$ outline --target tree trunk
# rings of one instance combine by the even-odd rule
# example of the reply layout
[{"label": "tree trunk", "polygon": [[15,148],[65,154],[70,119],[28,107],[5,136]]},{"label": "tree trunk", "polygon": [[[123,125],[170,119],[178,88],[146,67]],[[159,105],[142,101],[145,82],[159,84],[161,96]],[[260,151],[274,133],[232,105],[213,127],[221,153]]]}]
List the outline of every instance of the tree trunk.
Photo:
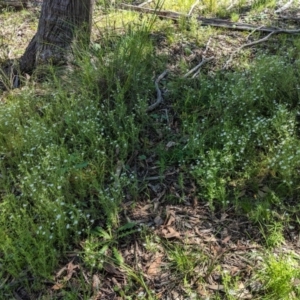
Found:
[{"label": "tree trunk", "polygon": [[72,46],[75,39],[80,43],[88,43],[90,38],[93,4],[94,0],[44,0],[42,6],[37,32],[29,44],[20,60],[20,68],[21,72],[31,73],[37,66],[48,63],[55,64],[65,64],[72,52]]}]

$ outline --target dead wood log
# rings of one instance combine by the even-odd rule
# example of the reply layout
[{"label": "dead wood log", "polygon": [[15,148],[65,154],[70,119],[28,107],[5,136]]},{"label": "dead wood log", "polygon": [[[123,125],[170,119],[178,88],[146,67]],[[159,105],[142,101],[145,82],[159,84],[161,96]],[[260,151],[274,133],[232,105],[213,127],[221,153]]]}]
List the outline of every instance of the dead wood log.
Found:
[{"label": "dead wood log", "polygon": [[[250,24],[244,23],[238,23],[216,18],[212,18],[196,17],[196,19],[200,24],[202,26],[210,26],[214,27],[225,28],[234,30],[257,31],[269,33],[273,32],[277,33],[298,34],[300,33],[300,29],[283,29],[278,27],[258,26]],[[189,19],[190,17],[189,15],[172,11],[168,11],[152,9],[131,5],[121,4],[121,8],[126,10],[130,10],[137,11],[143,13],[147,13],[154,14],[161,18],[171,19],[172,20],[177,21],[181,18],[185,18]]]}]

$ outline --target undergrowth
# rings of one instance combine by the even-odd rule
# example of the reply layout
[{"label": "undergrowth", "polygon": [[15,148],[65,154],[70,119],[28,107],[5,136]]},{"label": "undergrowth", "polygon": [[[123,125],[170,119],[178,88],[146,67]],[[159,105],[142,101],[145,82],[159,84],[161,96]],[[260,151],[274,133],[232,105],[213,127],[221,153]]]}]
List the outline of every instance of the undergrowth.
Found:
[{"label": "undergrowth", "polygon": [[[261,231],[267,251],[283,244],[285,227],[300,225],[297,216],[299,206],[300,117],[299,104],[300,93],[299,74],[299,37],[294,37],[291,47],[283,38],[282,43],[289,51],[259,49],[251,61],[249,55],[236,58],[241,66],[229,71],[216,68],[212,73],[205,69],[197,79],[182,78],[190,63],[184,58],[176,62],[176,71],[163,82],[166,111],[146,113],[148,105],[157,98],[153,80],[171,63],[167,52],[161,51],[159,37],[169,50],[179,42],[183,43],[182,51],[187,57],[195,49],[183,39],[184,34],[198,47],[203,46],[210,36],[198,34],[203,30],[193,19],[188,27],[185,22],[180,23],[180,32],[174,32],[174,24],[149,17],[140,18],[135,13],[128,13],[122,20],[108,3],[101,1],[106,13],[111,13],[115,28],[110,24],[97,23],[98,36],[87,50],[77,46],[74,64],[67,71],[52,67],[42,70],[43,82],[40,77],[40,69],[20,90],[7,92],[1,103],[0,118],[0,276],[3,280],[0,289],[1,297],[10,297],[20,284],[32,297],[43,288],[43,282],[53,282],[54,271],[68,259],[68,253],[76,253],[86,268],[91,271],[103,272],[108,262],[124,269],[130,280],[124,288],[116,287],[121,298],[128,299],[138,291],[141,299],[156,299],[155,293],[146,283],[144,274],[125,264],[120,248],[131,238],[143,238],[146,249],[153,253],[164,248],[168,264],[185,287],[186,295],[195,296],[191,280],[201,264],[208,263],[207,277],[196,279],[201,283],[207,279],[213,269],[221,269],[220,265],[203,252],[182,244],[164,244],[146,227],[138,226],[127,218],[123,205],[126,199],[133,206],[143,197],[150,184],[143,182],[136,169],[129,167],[130,158],[139,154],[138,159],[146,164],[155,156],[159,180],[170,166],[179,170],[178,186],[182,193],[176,200],[166,195],[166,203],[185,204],[184,192],[186,179],[195,182],[195,193],[200,202],[208,205],[212,211],[223,211],[229,208],[239,214],[246,215]],[[260,299],[291,299],[300,295],[294,280],[299,277],[297,260],[288,255],[280,257],[267,253],[261,265],[262,269],[254,275],[256,282],[264,283]],[[215,298],[238,299],[238,278],[223,272],[219,279],[224,288],[221,294],[216,293]],[[228,3],[219,4],[215,1],[204,1],[207,12],[221,15]],[[274,7],[274,1],[254,1],[253,10],[258,10],[263,6]],[[63,291],[65,299],[77,299],[78,290]],[[182,1],[177,8],[187,12],[194,1]],[[169,111],[177,121],[176,130],[170,126]],[[79,293],[87,298],[91,296],[91,290],[82,288]],[[164,9],[173,7],[174,1],[165,2]],[[206,33],[217,34],[217,30],[207,29]],[[84,278],[80,278],[84,287]]]}]

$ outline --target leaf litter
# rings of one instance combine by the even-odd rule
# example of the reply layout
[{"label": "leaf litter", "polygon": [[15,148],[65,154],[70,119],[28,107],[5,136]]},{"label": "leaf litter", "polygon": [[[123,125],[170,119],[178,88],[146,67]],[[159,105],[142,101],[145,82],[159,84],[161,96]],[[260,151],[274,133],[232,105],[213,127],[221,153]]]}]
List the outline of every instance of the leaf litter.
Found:
[{"label": "leaf litter", "polygon": [[[146,185],[146,192],[142,193],[134,206],[125,204],[127,217],[147,231],[153,238],[153,250],[146,245],[144,239],[135,234],[118,248],[124,259],[124,265],[130,266],[135,273],[141,273],[146,284],[153,291],[157,299],[194,299],[188,297],[189,293],[181,275],[176,273],[168,256],[166,245],[184,246],[185,253],[195,253],[199,250],[203,258],[188,275],[189,288],[205,299],[209,299],[217,292],[223,295],[225,287],[222,283],[222,276],[226,272],[238,280],[237,288],[228,292],[237,299],[252,299],[254,294],[263,290],[261,283],[252,277],[256,270],[261,266],[264,240],[259,229],[252,224],[246,216],[237,215],[232,209],[211,211],[208,205],[197,198],[195,183],[185,174],[184,190],[178,186],[178,176],[182,171],[176,166],[169,166],[162,176],[159,172],[156,164],[158,159],[155,152],[146,155],[137,151],[127,163],[137,174],[141,182]],[[105,299],[123,299],[118,291],[125,290],[130,280],[126,270],[110,261],[103,264],[103,271],[99,272],[87,269],[81,260],[77,258],[64,265],[57,273],[50,289],[58,293],[71,285],[80,286],[81,282],[80,275],[90,286],[92,295],[90,300]],[[230,40],[226,35],[215,33],[214,40],[206,51],[208,55],[216,57],[212,67],[216,67],[217,61],[226,56],[235,48],[244,43],[244,38],[241,33],[233,32]],[[179,72],[179,61],[184,58],[189,64],[199,60],[202,53],[198,48],[190,55],[184,53],[183,46],[179,44],[167,49],[163,48],[156,51],[166,50],[170,57],[170,68],[174,73]],[[289,230],[285,244],[279,249],[275,249],[274,252],[292,252],[300,257],[300,239],[297,230]],[[179,131],[176,116],[172,114],[172,106],[167,100],[160,108],[165,109],[159,111],[158,116],[165,120],[165,113],[168,112],[168,125],[175,134]],[[156,132],[148,132],[150,145],[155,145],[162,141],[166,150],[170,150],[178,145],[174,140],[163,141],[163,134],[156,130]],[[13,33],[22,42],[24,47],[29,41],[28,36],[34,32],[30,26],[30,22],[24,21],[18,32]],[[264,198],[268,190],[268,186],[261,186],[258,192],[259,197]],[[178,200],[181,204],[171,205],[167,199],[168,195]],[[137,287],[136,294],[147,297],[143,288]],[[6,36],[4,25],[0,36]],[[299,279],[294,279],[294,285],[299,285]],[[287,11],[282,17],[291,17]],[[63,299],[63,295],[57,294],[58,299]],[[242,190],[241,195],[249,192]],[[20,291],[16,291],[16,299],[18,296]],[[298,14],[291,15],[298,19]],[[121,222],[128,222],[124,218]],[[17,53],[14,46],[13,50]]]}]

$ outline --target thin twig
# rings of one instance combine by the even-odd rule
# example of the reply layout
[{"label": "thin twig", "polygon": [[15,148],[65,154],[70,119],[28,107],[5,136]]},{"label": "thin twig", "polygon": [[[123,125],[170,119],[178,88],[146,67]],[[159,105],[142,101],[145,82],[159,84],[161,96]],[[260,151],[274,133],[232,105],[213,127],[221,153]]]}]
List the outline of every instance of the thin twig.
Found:
[{"label": "thin twig", "polygon": [[192,76],[192,79],[196,78],[199,74],[201,69],[200,67]]},{"label": "thin twig", "polygon": [[255,32],[259,30],[259,29],[263,27],[263,26],[264,25],[260,26],[252,30],[248,35],[246,39],[247,41],[251,35]]},{"label": "thin twig", "polygon": [[203,53],[203,55],[207,55],[206,54],[209,48],[209,45],[211,41],[211,37],[210,36],[206,45],[206,47]]},{"label": "thin twig", "polygon": [[195,72],[199,69],[200,69],[201,66],[210,61],[215,58],[214,57],[214,56],[207,58],[203,57],[201,62],[196,66],[185,74],[183,77],[184,78],[188,77],[191,74]]},{"label": "thin twig", "polygon": [[228,10],[229,10],[236,4],[234,0],[233,0],[230,5],[225,9]]},{"label": "thin twig", "polygon": [[280,8],[275,11],[275,13],[279,14],[280,13],[290,7],[294,0],[291,0],[288,2]]},{"label": "thin twig", "polygon": [[155,81],[155,86],[157,93],[157,98],[156,102],[149,106],[146,111],[148,112],[153,111],[156,107],[160,106],[159,105],[163,100],[162,94],[160,88],[159,90],[159,85],[158,85],[160,81],[161,80],[167,75],[168,71],[169,70],[165,70],[162,74],[161,73]]},{"label": "thin twig", "polygon": [[245,44],[241,46],[233,52],[230,56],[230,57],[225,64],[223,68],[224,69],[226,69],[236,53],[243,49],[243,48],[252,46],[266,41],[274,34],[279,33],[276,31],[274,31],[270,33],[265,37],[256,41],[246,44]]},{"label": "thin twig", "polygon": [[138,5],[138,7],[141,7],[147,4],[152,2],[152,0],[147,0],[149,1],[146,1]]},{"label": "thin twig", "polygon": [[192,5],[190,10],[188,14],[189,18],[190,17],[195,7],[198,5],[199,1],[200,0],[196,0],[196,2]]}]

